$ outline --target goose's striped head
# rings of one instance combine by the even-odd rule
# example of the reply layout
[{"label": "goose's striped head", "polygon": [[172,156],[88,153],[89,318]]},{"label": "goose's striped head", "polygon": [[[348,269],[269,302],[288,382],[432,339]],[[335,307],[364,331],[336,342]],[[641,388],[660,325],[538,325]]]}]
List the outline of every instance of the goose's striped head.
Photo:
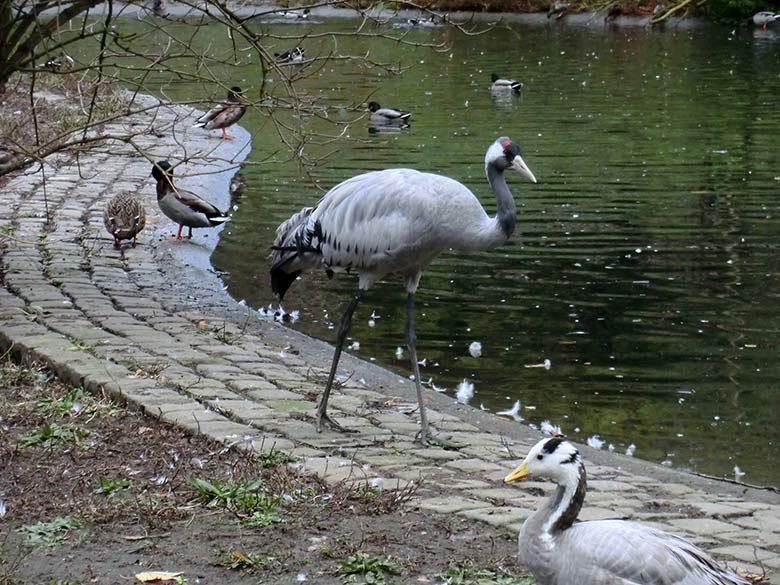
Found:
[{"label": "goose's striped head", "polygon": [[501,171],[512,169],[519,172],[533,182],[537,182],[536,178],[523,159],[520,147],[508,137],[504,136],[497,139],[489,148],[486,154],[485,161],[486,172],[490,165]]},{"label": "goose's striped head", "polygon": [[568,484],[579,476],[582,463],[578,450],[569,442],[561,438],[555,437],[543,439],[534,445],[524,460],[513,472],[506,476],[504,482],[510,482],[532,476],[549,479],[560,485]]}]

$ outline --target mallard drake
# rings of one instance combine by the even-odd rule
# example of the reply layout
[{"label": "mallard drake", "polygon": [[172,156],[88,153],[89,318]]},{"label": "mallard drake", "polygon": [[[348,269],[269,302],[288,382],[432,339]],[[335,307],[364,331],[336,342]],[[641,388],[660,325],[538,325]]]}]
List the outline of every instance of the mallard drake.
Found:
[{"label": "mallard drake", "polygon": [[780,14],[777,14],[770,11],[759,11],[752,16],[752,23],[757,26],[761,26],[765,30],[769,24],[779,19],[780,19]]},{"label": "mallard drake", "polygon": [[523,87],[522,82],[507,78],[503,78],[494,72],[491,76],[492,85],[491,86],[491,91],[501,92],[506,91],[510,91],[519,95]]},{"label": "mallard drake", "polygon": [[720,567],[701,549],[679,537],[639,523],[622,519],[575,522],[586,495],[586,471],[578,450],[570,443],[559,437],[543,439],[534,445],[525,459],[504,481],[509,482],[532,476],[552,480],[558,486],[553,496],[526,520],[519,534],[519,558],[535,577],[538,585],[576,584],[581,585],[748,585],[750,581]]},{"label": "mallard drake", "polygon": [[241,87],[235,86],[229,89],[226,101],[218,104],[201,116],[192,127],[201,127],[208,130],[215,129],[221,129],[223,139],[233,139],[234,137],[226,132],[226,128],[237,122],[243,116],[246,111],[246,106],[243,100]]},{"label": "mallard drake", "polygon": [[179,224],[179,228],[175,238],[182,239],[182,230],[185,225],[190,229],[186,239],[192,238],[192,227],[215,227],[229,220],[228,216],[213,205],[192,192],[174,187],[173,181],[173,166],[167,161],[159,161],[153,166],[152,175],[157,181],[156,187],[158,204],[162,212],[168,217]]},{"label": "mallard drake", "polygon": [[411,112],[403,111],[395,108],[383,107],[375,101],[373,101],[368,104],[368,108],[371,113],[370,116],[370,120],[372,124],[407,124],[411,116]]},{"label": "mallard drake", "polygon": [[292,19],[305,19],[309,17],[310,12],[310,8],[302,8],[304,9],[299,9],[283,10],[279,13],[282,17]]},{"label": "mallard drake", "polygon": [[297,46],[282,53],[274,53],[276,64],[286,64],[301,63],[305,57],[305,50],[301,47]]},{"label": "mallard drake", "polygon": [[58,56],[50,58],[45,64],[45,67],[49,70],[56,73],[65,73],[71,70],[75,63],[74,59],[62,51]]},{"label": "mallard drake", "polygon": [[121,240],[132,239],[132,247],[136,246],[137,235],[145,226],[145,210],[141,200],[129,193],[120,193],[111,199],[104,207],[104,223],[107,230],[114,238],[114,247],[118,250],[121,246]]}]

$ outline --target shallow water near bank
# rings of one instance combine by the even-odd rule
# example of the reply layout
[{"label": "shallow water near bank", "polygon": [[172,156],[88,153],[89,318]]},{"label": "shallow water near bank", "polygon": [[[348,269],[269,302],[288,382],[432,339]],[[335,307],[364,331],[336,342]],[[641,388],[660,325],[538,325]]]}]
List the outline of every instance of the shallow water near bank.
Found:
[{"label": "shallow water near bank", "polygon": [[[449,175],[471,187],[491,213],[496,208],[482,169],[485,147],[499,135],[508,134],[522,146],[525,159],[540,181],[537,186],[509,176],[518,204],[519,230],[507,245],[486,253],[449,253],[434,263],[423,277],[418,295],[418,349],[424,380],[452,395],[463,378],[475,383],[473,406],[502,411],[520,400],[519,416],[533,425],[548,419],[580,441],[597,434],[621,452],[635,443],[637,457],[712,474],[732,476],[735,464],[747,473],[744,481],[780,485],[780,471],[765,456],[778,451],[778,344],[780,321],[773,307],[778,288],[778,196],[780,192],[780,119],[776,96],[780,94],[780,39],[773,33],[707,28],[659,31],[542,24],[506,24],[482,36],[465,36],[443,26],[409,31],[409,38],[422,43],[448,42],[447,52],[361,39],[339,38],[339,51],[411,68],[398,78],[354,61],[336,62],[295,83],[298,90],[330,109],[337,122],[351,119],[350,108],[370,99],[414,112],[409,131],[371,134],[363,121],[352,126],[341,140],[324,146],[306,145],[306,155],[329,156],[305,175],[295,162],[284,162],[277,135],[262,113],[250,112],[241,122],[254,136],[250,161],[276,161],[245,168],[246,188],[212,258],[234,296],[258,308],[274,302],[268,282],[268,251],[275,227],[301,206],[313,204],[325,189],[359,172],[402,165]],[[390,278],[371,291],[357,313],[350,342],[359,341],[355,354],[407,374],[407,352],[396,358],[396,348],[403,345],[405,295],[399,281]],[[284,308],[300,312],[292,327],[328,340],[335,339],[333,327],[357,283],[353,276],[308,275],[291,289]],[[351,29],[354,20],[315,19],[302,24],[267,24],[268,30],[290,39],[274,41],[277,52],[300,42],[309,54],[326,54],[328,40],[302,39],[308,33]],[[494,96],[488,91],[490,72],[521,78],[526,87],[520,96]],[[259,84],[250,57],[225,72],[226,80],[251,90]],[[165,85],[166,94],[181,100],[208,95],[209,88],[178,82]],[[335,134],[334,127],[314,119],[290,118],[305,128]],[[472,358],[468,345],[480,340],[483,355]],[[216,29],[212,41],[218,51],[227,41]]]}]

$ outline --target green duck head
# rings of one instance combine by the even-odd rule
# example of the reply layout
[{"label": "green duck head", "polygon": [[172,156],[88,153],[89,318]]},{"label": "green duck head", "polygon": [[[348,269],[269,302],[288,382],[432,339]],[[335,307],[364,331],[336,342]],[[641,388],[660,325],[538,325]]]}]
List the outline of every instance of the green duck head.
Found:
[{"label": "green duck head", "polygon": [[166,160],[162,160],[164,161],[159,161],[153,165],[152,175],[158,182],[166,178],[170,181],[173,176],[173,166]]},{"label": "green duck head", "polygon": [[233,102],[243,102],[243,90],[238,86],[234,86],[229,89],[227,97],[228,101]]}]

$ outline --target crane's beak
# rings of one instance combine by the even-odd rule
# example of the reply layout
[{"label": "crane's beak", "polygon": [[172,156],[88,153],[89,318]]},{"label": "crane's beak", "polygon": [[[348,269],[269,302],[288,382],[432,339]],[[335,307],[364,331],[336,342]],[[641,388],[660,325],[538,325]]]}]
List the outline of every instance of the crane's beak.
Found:
[{"label": "crane's beak", "polygon": [[533,183],[537,183],[537,180],[532,172],[526,164],[520,155],[516,155],[512,161],[511,168],[519,172],[526,177]]},{"label": "crane's beak", "polygon": [[[531,475],[527,468],[527,461],[523,461],[515,470],[505,477],[504,482],[507,483],[525,478]],[[533,177],[533,175],[530,176]]]}]

